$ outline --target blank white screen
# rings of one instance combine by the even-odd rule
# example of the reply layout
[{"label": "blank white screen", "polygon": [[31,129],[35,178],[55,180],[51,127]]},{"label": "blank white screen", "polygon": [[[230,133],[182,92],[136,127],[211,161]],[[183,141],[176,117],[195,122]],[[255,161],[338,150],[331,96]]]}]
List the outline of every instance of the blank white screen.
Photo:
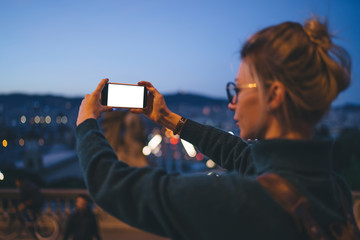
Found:
[{"label": "blank white screen", "polygon": [[108,84],[108,101],[107,105],[110,106],[114,107],[135,108],[143,108],[144,96],[144,87],[142,86],[127,85],[115,84]]}]

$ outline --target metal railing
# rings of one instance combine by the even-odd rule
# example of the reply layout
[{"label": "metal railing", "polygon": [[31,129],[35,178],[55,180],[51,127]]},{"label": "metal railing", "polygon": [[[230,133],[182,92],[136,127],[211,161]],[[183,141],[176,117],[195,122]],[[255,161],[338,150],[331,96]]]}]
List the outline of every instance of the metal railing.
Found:
[{"label": "metal railing", "polygon": [[[66,223],[70,213],[74,211],[74,206],[76,197],[81,194],[89,195],[87,189],[42,189],[42,193],[44,194],[45,198],[45,203],[43,208],[43,212],[49,214],[55,215],[58,221],[60,229],[60,233],[61,235],[65,232]],[[99,228],[102,233],[111,230],[119,230],[132,231],[135,229],[116,219],[102,210],[102,209],[95,204],[93,204],[92,207],[98,221]],[[16,202],[19,197],[19,191],[16,189],[0,189],[0,213],[3,213],[5,211],[10,211],[14,209],[14,202]],[[59,239],[63,239],[60,235]]]},{"label": "metal railing", "polygon": [[[43,211],[50,214],[55,214],[59,220],[60,229],[64,230],[65,225],[67,218],[74,209],[74,204],[76,197],[80,194],[88,194],[88,191],[85,189],[43,189],[42,191],[45,197],[45,205]],[[102,210],[101,208],[94,204],[93,206],[93,210],[98,220],[99,228],[106,231],[108,229],[131,229],[133,228],[124,223],[116,219]],[[5,202],[7,206],[6,208],[13,208],[13,200],[19,198],[19,191],[15,189],[0,189],[0,214],[5,210],[3,204]],[[354,210],[355,219],[360,229],[360,192],[353,192]]]}]

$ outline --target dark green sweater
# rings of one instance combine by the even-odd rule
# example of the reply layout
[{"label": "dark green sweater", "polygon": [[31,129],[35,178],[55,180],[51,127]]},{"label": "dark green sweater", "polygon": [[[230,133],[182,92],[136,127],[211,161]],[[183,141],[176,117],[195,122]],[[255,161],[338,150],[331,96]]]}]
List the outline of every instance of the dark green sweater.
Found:
[{"label": "dark green sweater", "polygon": [[[255,180],[256,176],[266,172],[274,172],[286,178],[300,190],[310,201],[313,206],[312,212],[326,232],[331,222],[344,222],[339,193],[336,183],[331,174],[331,143],[318,140],[302,141],[280,140],[271,140],[261,141],[251,144],[246,143],[239,138],[217,129],[188,120],[183,128],[181,137],[195,145],[204,154],[229,171],[218,176],[202,174],[168,174],[161,169],[148,167],[140,168],[131,167],[118,160],[114,152],[100,131],[96,120],[90,118],[77,127],[77,148],[86,183],[90,193],[98,205],[117,218],[137,228],[174,239],[280,239],[307,239],[306,235],[299,233],[291,216],[278,205],[261,185]],[[350,191],[345,189],[350,200]]]}]

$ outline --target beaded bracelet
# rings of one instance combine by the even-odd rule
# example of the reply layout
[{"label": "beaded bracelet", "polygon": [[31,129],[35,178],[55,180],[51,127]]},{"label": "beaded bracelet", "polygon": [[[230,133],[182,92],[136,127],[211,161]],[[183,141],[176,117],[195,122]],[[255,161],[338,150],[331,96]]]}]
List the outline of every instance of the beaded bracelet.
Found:
[{"label": "beaded bracelet", "polygon": [[181,118],[177,124],[174,130],[173,129],[173,134],[176,135],[180,133],[186,121],[187,120],[183,117],[181,117]]}]

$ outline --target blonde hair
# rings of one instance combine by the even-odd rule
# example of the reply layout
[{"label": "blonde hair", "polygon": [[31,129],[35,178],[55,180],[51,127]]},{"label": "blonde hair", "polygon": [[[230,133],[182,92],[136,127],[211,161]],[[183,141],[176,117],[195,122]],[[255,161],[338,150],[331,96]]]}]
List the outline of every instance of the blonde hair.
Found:
[{"label": "blonde hair", "polygon": [[264,29],[251,36],[245,43],[241,51],[241,58],[246,60],[259,79],[260,85],[260,89],[266,91],[266,87],[275,81],[280,81],[286,88],[286,100],[283,107],[283,113],[286,127],[296,128],[299,125],[306,124],[315,125],[329,109],[333,100],[337,97],[339,93],[348,87],[350,83],[351,61],[349,54],[342,48],[336,45],[332,41],[332,37],[329,33],[326,21],[322,22],[317,17],[307,20],[304,25],[293,22],[286,22],[273,26]]}]

